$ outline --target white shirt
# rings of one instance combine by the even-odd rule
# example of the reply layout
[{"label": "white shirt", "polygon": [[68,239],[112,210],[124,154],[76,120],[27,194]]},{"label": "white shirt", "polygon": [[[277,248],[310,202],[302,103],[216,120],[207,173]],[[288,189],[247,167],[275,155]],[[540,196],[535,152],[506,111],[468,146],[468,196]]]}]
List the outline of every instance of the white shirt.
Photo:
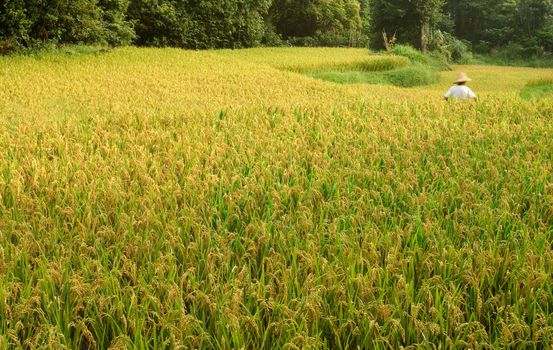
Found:
[{"label": "white shirt", "polygon": [[444,96],[445,98],[449,98],[452,97],[452,98],[464,100],[470,98],[477,98],[476,94],[468,87],[464,85],[454,85],[448,90]]}]

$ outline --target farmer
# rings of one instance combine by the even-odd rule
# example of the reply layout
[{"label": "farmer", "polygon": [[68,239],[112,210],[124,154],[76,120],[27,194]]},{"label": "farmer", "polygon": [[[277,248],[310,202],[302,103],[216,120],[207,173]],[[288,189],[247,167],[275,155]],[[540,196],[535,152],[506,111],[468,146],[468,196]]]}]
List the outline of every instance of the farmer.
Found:
[{"label": "farmer", "polygon": [[448,90],[444,96],[445,100],[449,100],[451,98],[460,100],[473,99],[477,99],[476,95],[470,88],[465,85],[468,82],[473,81],[464,73],[460,73],[457,80],[455,81],[453,86]]}]

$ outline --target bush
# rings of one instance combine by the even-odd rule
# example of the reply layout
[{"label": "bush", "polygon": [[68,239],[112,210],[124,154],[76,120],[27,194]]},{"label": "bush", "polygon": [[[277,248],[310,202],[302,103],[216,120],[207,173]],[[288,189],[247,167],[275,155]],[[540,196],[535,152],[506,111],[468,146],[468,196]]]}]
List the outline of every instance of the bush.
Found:
[{"label": "bush", "polygon": [[346,31],[342,32],[336,31],[330,32],[317,32],[314,36],[298,37],[289,37],[286,42],[291,46],[312,47],[366,47],[368,44],[368,38],[359,31]]},{"label": "bush", "polygon": [[315,41],[319,44],[316,46],[341,47],[366,47],[368,44],[368,38],[364,35],[358,30],[352,30],[350,31],[339,31],[317,32],[314,37]]},{"label": "bush", "polygon": [[11,53],[20,51],[21,50],[21,46],[17,40],[13,35],[12,37],[10,37],[0,38],[0,55],[6,55]]},{"label": "bush", "polygon": [[112,46],[130,45],[135,37],[135,33],[133,25],[127,18],[127,13],[129,4],[129,0],[100,0],[98,3],[102,10],[102,14],[101,16],[104,29],[103,32],[103,41]]},{"label": "bush", "polygon": [[447,62],[464,63],[464,64],[469,63],[472,59],[472,54],[470,49],[470,45],[468,42],[460,40],[448,33],[437,30],[433,34],[429,41],[428,46],[432,52],[443,57]]},{"label": "bush", "polygon": [[468,64],[472,62],[473,56],[470,50],[468,45],[464,41],[458,40],[454,38],[454,39],[448,46],[450,61],[461,64]]},{"label": "bush", "polygon": [[537,40],[541,47],[543,47],[545,51],[552,53],[553,53],[553,23],[552,23],[537,34]]},{"label": "bush", "polygon": [[48,50],[59,45],[74,44],[84,44],[93,45],[97,44],[124,45],[130,44],[134,36],[133,26],[126,16],[128,0],[85,0],[45,2],[15,0],[17,1],[9,1],[4,5],[0,5],[0,54],[6,54],[16,52],[22,53],[34,50]]},{"label": "bush", "polygon": [[[547,49],[543,44],[547,44],[547,38],[545,35],[539,38],[533,38],[518,42],[510,42],[504,47],[492,49],[483,52],[487,61],[502,63],[525,61],[531,62],[533,60],[547,59],[548,54]],[[553,34],[551,38],[553,41]]]},{"label": "bush", "polygon": [[387,79],[391,84],[402,87],[411,87],[427,85],[433,84],[439,82],[439,74],[431,69],[422,65],[418,64],[414,64],[400,69],[391,71],[386,74]]},{"label": "bush", "polygon": [[285,43],[282,39],[281,35],[277,34],[276,30],[273,24],[268,21],[267,20],[264,24],[263,34],[260,41],[261,45],[266,46],[275,47],[279,46],[283,46]]},{"label": "bush", "polygon": [[314,37],[308,36],[306,37],[291,37],[287,39],[287,42],[289,46],[310,47],[314,47],[319,46],[317,42]]},{"label": "bush", "polygon": [[508,45],[495,54],[501,58],[509,60],[514,60],[524,58],[527,56],[525,48],[520,44],[518,43],[509,43]]},{"label": "bush", "polygon": [[418,50],[408,45],[397,45],[391,50],[387,52],[394,55],[408,58],[413,64],[418,64],[423,65],[427,67],[431,70],[435,70],[439,71],[446,70],[450,70],[447,60],[444,55],[433,53],[425,54]]},{"label": "bush", "polygon": [[428,64],[429,62],[429,58],[421,52],[411,46],[407,45],[397,45],[391,50],[387,52],[391,54],[408,58],[411,62],[415,63]]},{"label": "bush", "polygon": [[488,41],[480,40],[476,42],[472,45],[474,53],[486,54],[490,53],[492,49],[492,44]]}]

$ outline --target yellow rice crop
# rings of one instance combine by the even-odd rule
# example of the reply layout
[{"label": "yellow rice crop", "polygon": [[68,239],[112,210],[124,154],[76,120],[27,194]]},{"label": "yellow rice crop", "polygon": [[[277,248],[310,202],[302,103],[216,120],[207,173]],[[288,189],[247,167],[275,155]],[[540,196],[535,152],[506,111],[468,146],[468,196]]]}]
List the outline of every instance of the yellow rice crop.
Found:
[{"label": "yellow rice crop", "polygon": [[315,80],[288,70],[380,60],[356,49],[268,49],[192,52],[183,50],[122,48],[98,56],[0,57],[0,348],[102,349],[141,348],[261,349],[444,348],[548,348],[553,342],[553,101],[522,101],[517,93],[529,81],[553,76],[553,70],[475,66],[454,67],[468,73],[481,100],[475,103],[445,103],[441,97],[457,72],[444,72],[441,84],[410,90],[381,85],[339,85]]},{"label": "yellow rice crop", "polygon": [[390,69],[402,66],[408,63],[408,59],[403,57],[386,55],[368,55],[366,49],[353,49],[317,48],[303,48],[299,50],[296,48],[252,48],[254,49],[234,50],[220,50],[216,52],[217,56],[236,58],[247,61],[252,63],[269,65],[273,67],[297,72],[315,70],[323,68],[335,70],[347,70],[374,71]]}]

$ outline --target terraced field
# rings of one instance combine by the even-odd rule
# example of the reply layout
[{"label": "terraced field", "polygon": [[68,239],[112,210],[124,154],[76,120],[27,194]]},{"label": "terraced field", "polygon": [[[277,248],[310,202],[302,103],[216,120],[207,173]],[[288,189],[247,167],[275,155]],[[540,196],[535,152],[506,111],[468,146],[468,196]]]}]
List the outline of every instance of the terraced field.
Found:
[{"label": "terraced field", "polygon": [[[440,83],[409,89],[377,84],[338,84],[309,77],[305,73],[314,69],[381,71],[409,65],[405,57],[371,56],[363,49],[264,49],[195,52],[172,49],[125,48],[98,55],[50,55],[0,58],[0,348],[103,349],[149,348],[254,349],[522,348],[545,349],[553,344],[553,101],[549,98],[522,99],[519,95],[529,82],[553,78],[553,70],[480,66],[456,66],[440,74]],[[471,76],[480,101],[467,103],[444,102],[442,96],[460,69]]]}]

